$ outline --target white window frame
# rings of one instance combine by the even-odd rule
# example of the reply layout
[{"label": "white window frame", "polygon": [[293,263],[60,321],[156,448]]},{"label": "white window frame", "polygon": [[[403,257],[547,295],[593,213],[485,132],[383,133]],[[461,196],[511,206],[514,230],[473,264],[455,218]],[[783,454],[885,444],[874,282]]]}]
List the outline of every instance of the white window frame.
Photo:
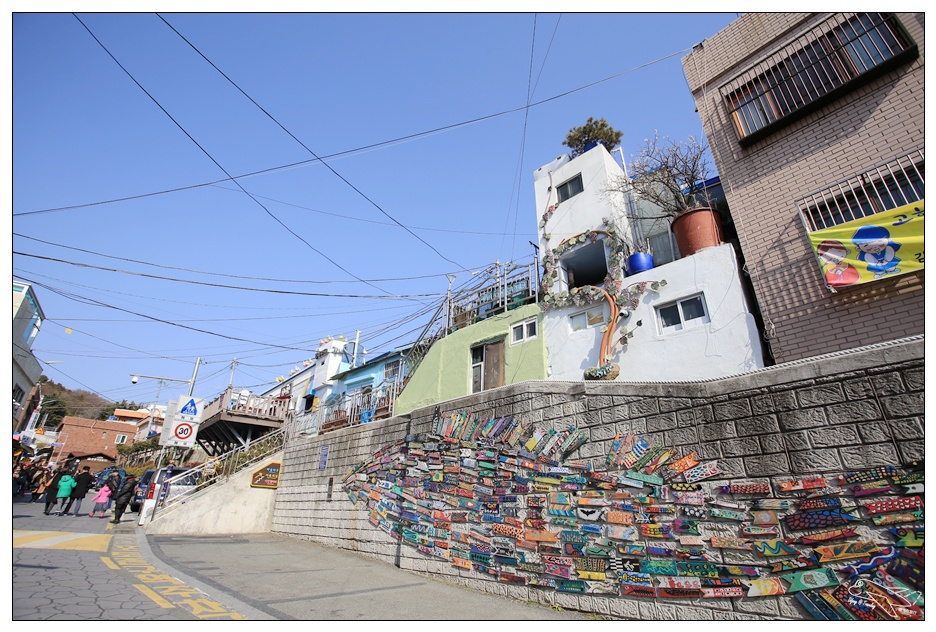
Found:
[{"label": "white window frame", "polygon": [[[655,306],[655,318],[659,333],[663,334],[667,334],[694,328],[707,324],[711,322],[710,316],[705,299],[704,293],[696,293],[682,298]],[[695,299],[700,299],[703,313],[702,316],[687,320],[684,313],[684,304]],[[672,325],[664,325],[662,313],[662,310],[677,306],[680,322]]]},{"label": "white window frame", "polygon": [[117,434],[117,435],[115,439],[115,444],[118,445],[122,445],[126,444],[127,436],[128,435],[121,434]]},{"label": "white window frame", "polygon": [[[582,173],[579,173],[565,181],[556,187],[557,195],[557,199],[560,204],[576,196],[584,191],[584,181],[582,177]],[[580,189],[573,193],[569,194],[568,192],[576,188]],[[574,187],[573,184],[577,179],[579,187]]]},{"label": "white window frame", "polygon": [[[570,328],[572,332],[583,331],[592,328],[601,326],[607,324],[607,317],[605,313],[604,304],[593,307],[574,314],[570,315],[569,320]],[[576,327],[574,320],[579,317],[583,317],[585,320],[584,326]],[[600,314],[601,320],[598,322],[596,314]]]},{"label": "white window frame", "polygon": [[[521,344],[538,337],[539,330],[538,319],[535,317],[515,324],[511,326],[511,346],[517,344]],[[530,335],[529,330],[531,324],[535,331]],[[520,337],[518,339],[517,334],[518,329],[520,333]]]}]

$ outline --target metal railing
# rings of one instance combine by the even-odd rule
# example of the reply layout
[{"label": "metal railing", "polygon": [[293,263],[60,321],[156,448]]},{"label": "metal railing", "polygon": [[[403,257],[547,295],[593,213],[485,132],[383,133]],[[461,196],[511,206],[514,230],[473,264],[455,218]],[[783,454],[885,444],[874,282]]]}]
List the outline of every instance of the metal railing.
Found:
[{"label": "metal railing", "polygon": [[[164,482],[165,494],[160,489],[160,496],[166,495],[166,500],[155,507],[150,519],[154,519],[158,512],[161,515],[192,500],[212,486],[222,483],[234,475],[256,464],[285,447],[288,429],[284,427],[265,435],[245,446],[240,447],[219,457],[211,457],[204,463]],[[183,493],[176,495],[171,494],[173,484],[188,488]]]}]

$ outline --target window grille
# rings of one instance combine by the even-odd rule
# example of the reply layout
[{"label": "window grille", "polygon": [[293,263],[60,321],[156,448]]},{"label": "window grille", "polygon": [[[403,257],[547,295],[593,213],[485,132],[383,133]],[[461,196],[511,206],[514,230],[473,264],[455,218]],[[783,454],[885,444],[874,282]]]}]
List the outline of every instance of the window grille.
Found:
[{"label": "window grille", "polygon": [[722,87],[720,91],[727,104],[742,144],[750,143],[784,123],[817,107],[846,87],[871,74],[873,70],[884,70],[917,54],[916,47],[893,15],[882,13],[837,13],[786,45]]},{"label": "window grille", "polygon": [[812,232],[892,209],[924,199],[925,170],[924,149],[920,148],[877,167],[800,198],[796,203],[807,231]]}]

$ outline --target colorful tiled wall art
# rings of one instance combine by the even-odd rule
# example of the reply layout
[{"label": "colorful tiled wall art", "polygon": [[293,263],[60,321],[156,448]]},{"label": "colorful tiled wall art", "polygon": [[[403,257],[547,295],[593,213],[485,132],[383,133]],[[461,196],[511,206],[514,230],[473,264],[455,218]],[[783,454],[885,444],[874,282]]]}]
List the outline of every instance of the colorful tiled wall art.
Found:
[{"label": "colorful tiled wall art", "polygon": [[436,416],[431,433],[414,435],[384,447],[345,476],[344,488],[352,502],[368,511],[370,523],[418,553],[489,580],[564,592],[619,596],[624,599],[694,600],[703,607],[706,599],[786,599],[816,620],[915,620],[924,618],[923,464],[840,473],[826,472],[759,480],[727,480],[715,461],[700,461],[694,453],[658,445],[641,436],[616,437],[606,458],[597,463],[567,458],[587,441],[587,433],[573,427],[562,430],[539,428],[516,417],[486,418],[455,412]]}]

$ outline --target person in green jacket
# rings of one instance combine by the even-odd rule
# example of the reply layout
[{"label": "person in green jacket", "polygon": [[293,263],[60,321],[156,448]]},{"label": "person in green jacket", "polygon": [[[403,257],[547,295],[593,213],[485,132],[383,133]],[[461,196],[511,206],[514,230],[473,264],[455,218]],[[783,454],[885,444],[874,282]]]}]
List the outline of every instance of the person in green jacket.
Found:
[{"label": "person in green jacket", "polygon": [[57,501],[59,504],[59,510],[53,513],[55,515],[60,516],[64,515],[66,506],[69,501],[71,494],[77,483],[71,475],[67,473],[59,480],[57,494]]}]

